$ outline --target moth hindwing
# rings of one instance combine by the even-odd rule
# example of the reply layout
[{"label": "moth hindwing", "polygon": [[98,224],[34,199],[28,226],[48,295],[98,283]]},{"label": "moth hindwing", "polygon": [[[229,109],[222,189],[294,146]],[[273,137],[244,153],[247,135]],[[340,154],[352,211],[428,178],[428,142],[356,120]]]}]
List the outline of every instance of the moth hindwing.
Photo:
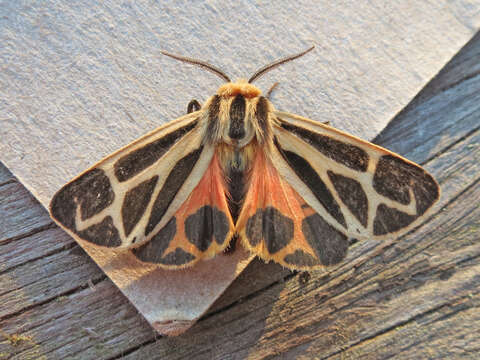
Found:
[{"label": "moth hindwing", "polygon": [[50,207],[51,217],[77,240],[90,242],[100,246],[124,248],[131,252],[141,261],[155,263],[167,269],[179,269],[224,252],[232,238],[238,239],[243,246],[266,261],[272,260],[290,269],[311,269],[338,263],[345,257],[350,239],[397,237],[423,220],[439,196],[439,188],[432,176],[419,166],[382,148],[341,132],[331,127],[291,114],[275,111],[269,100],[253,85],[243,80],[226,83],[199,109],[154,131],[106,158],[68,183],[54,195]]}]

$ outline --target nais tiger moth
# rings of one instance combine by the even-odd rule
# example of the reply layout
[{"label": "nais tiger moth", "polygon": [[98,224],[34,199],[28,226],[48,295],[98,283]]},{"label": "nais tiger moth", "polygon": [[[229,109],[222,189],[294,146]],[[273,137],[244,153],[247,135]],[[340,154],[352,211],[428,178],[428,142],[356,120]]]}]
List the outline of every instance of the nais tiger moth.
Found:
[{"label": "nais tiger moth", "polygon": [[184,268],[223,252],[232,241],[240,241],[243,246],[266,261],[272,260],[290,269],[307,270],[338,263],[345,257],[350,239],[397,237],[422,220],[439,197],[439,188],[432,176],[419,166],[387,150],[320,123],[288,113],[276,111],[271,103],[252,82],[272,68],[307,54],[313,47],[301,53],[282,59],[260,69],[247,81],[232,82],[222,71],[207,63],[166,53],[170,57],[202,67],[222,77],[227,82],[202,106],[194,100],[188,105],[188,114],[164,125],[104,159],[68,183],[55,194],[50,206],[51,217],[73,237],[101,246],[128,249],[141,261],[157,264],[166,269]]}]

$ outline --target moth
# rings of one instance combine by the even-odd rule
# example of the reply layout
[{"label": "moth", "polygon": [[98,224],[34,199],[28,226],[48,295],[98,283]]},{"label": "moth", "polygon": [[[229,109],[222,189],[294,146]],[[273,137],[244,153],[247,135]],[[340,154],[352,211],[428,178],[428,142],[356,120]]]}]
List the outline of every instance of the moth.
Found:
[{"label": "moth", "polygon": [[419,223],[439,197],[439,186],[432,176],[419,166],[385,149],[335,129],[329,125],[277,110],[252,82],[270,70],[312,51],[312,47],[304,52],[278,60],[260,69],[248,80],[233,82],[219,69],[205,62],[166,53],[170,57],[199,66],[216,74],[226,81],[202,107],[195,99],[189,105],[187,114],[160,127],[102,160],[68,183],[55,194],[50,205],[51,217],[74,238],[105,247],[127,249],[143,262],[154,263],[166,269],[181,269],[221,253],[233,242],[239,241],[244,247],[267,262],[272,260],[290,269],[308,270],[339,263],[346,255],[350,239],[397,237]]}]

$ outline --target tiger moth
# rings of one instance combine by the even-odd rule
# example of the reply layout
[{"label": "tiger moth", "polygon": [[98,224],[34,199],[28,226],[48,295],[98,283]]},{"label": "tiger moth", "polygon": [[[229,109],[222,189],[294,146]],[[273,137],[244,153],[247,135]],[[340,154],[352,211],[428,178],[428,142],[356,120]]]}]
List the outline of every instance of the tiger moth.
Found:
[{"label": "tiger moth", "polygon": [[55,194],[50,205],[51,217],[74,238],[107,247],[129,250],[142,262],[154,263],[163,268],[176,269],[188,267],[225,251],[230,243],[238,241],[248,250],[266,261],[274,261],[289,269],[310,270],[339,263],[345,256],[351,239],[382,239],[399,236],[420,222],[439,197],[439,187],[434,178],[418,165],[385,149],[340,131],[328,125],[284,112],[276,111],[272,104],[252,82],[276,66],[297,58],[311,51],[313,47],[301,53],[279,60],[258,70],[250,79],[233,82],[219,69],[205,62],[166,53],[170,57],[202,67],[222,77],[227,82],[202,106],[196,101],[190,102],[187,114],[162,126],[107,157],[68,183]]}]

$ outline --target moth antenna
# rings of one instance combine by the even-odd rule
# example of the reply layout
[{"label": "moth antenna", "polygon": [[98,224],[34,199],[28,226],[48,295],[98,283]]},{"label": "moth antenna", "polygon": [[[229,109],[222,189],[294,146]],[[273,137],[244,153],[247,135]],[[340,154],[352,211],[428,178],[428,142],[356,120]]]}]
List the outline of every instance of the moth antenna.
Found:
[{"label": "moth antenna", "polygon": [[268,91],[266,95],[266,98],[270,100],[270,98],[272,93],[279,84],[279,82],[275,82]]},{"label": "moth antenna", "polygon": [[315,46],[311,46],[311,47],[304,51],[300,53],[283,58],[282,58],[271,63],[263,67],[256,71],[252,77],[248,80],[248,83],[252,83],[255,80],[262,76],[267,72],[285,63],[296,59],[306,54],[315,48]]},{"label": "moth antenna", "polygon": [[225,80],[227,82],[231,82],[230,78],[221,70],[214,66],[206,62],[191,58],[172,54],[165,51],[161,51],[162,54],[180,61],[188,63],[194,65],[198,66],[219,76]]}]

